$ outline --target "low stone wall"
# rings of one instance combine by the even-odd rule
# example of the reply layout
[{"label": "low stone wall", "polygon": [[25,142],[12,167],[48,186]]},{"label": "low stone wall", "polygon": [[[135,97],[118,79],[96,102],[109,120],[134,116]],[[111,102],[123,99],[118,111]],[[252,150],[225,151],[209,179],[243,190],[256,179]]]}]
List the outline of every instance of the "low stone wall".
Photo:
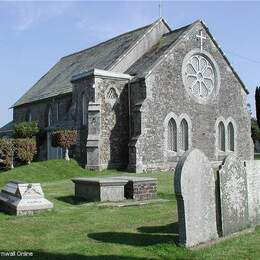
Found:
[{"label": "low stone wall", "polygon": [[140,178],[139,180],[134,178],[133,179],[129,179],[129,180],[125,187],[125,196],[127,199],[142,200],[146,200],[155,199],[157,196],[157,183],[156,179],[151,179],[153,178],[147,179],[143,178],[145,179]]}]

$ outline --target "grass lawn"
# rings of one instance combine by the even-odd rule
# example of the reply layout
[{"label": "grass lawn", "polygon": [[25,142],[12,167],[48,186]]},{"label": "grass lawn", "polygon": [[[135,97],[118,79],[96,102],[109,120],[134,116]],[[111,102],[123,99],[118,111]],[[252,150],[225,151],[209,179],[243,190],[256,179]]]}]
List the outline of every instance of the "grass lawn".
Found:
[{"label": "grass lawn", "polygon": [[256,160],[260,160],[260,154],[258,153],[254,155],[254,159]]},{"label": "grass lawn", "polygon": [[121,175],[130,173],[114,171],[107,171],[100,173],[91,172],[83,170],[73,161],[69,162],[61,161],[50,161],[48,162],[34,163],[29,166],[20,167],[12,171],[0,173],[0,185],[1,189],[10,179],[25,180],[31,182],[41,182],[47,198],[53,202],[55,206],[54,211],[30,216],[15,217],[0,212],[0,251],[33,251],[36,259],[237,259],[260,259],[260,228],[258,227],[255,232],[245,234],[233,239],[227,240],[207,248],[191,251],[176,245],[178,234],[176,201],[172,189],[173,176],[169,173],[148,173],[147,175],[159,178],[159,197],[168,199],[168,202],[163,203],[121,208],[113,207],[107,208],[99,207],[94,203],[89,204],[85,203],[75,204],[73,200],[74,186],[69,178],[77,176]]}]

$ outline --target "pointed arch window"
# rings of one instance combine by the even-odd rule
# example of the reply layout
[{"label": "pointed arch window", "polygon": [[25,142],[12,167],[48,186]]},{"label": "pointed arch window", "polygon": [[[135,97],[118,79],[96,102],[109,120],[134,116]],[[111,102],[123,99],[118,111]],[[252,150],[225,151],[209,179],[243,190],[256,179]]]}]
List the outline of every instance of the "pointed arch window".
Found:
[{"label": "pointed arch window", "polygon": [[30,110],[28,110],[26,114],[26,120],[27,122],[31,122],[32,120],[32,114]]},{"label": "pointed arch window", "polygon": [[189,140],[188,124],[186,120],[184,119],[182,119],[180,126],[180,146],[181,150],[185,151],[188,150],[189,145],[189,141],[188,138]]},{"label": "pointed arch window", "polygon": [[82,125],[86,125],[87,121],[87,113],[86,109],[87,111],[87,106],[86,93],[84,93],[82,97]]},{"label": "pointed arch window", "polygon": [[119,101],[119,97],[118,90],[114,87],[110,87],[107,91],[105,95],[105,99],[107,103],[109,103],[112,107]]},{"label": "pointed arch window", "polygon": [[177,152],[177,126],[175,120],[172,118],[171,118],[168,123],[168,129],[167,144],[168,150]]},{"label": "pointed arch window", "polygon": [[108,92],[107,95],[107,99],[115,101],[118,97],[118,96],[115,89],[112,87],[111,87]]},{"label": "pointed arch window", "polygon": [[228,145],[228,150],[230,151],[234,151],[234,128],[232,123],[230,121],[227,128]]},{"label": "pointed arch window", "polygon": [[225,151],[225,127],[223,122],[220,122],[218,126],[218,147],[220,151]]},{"label": "pointed arch window", "polygon": [[51,126],[53,123],[53,115],[52,110],[50,107],[48,110],[48,119],[47,117],[48,121],[47,119],[48,126]]}]

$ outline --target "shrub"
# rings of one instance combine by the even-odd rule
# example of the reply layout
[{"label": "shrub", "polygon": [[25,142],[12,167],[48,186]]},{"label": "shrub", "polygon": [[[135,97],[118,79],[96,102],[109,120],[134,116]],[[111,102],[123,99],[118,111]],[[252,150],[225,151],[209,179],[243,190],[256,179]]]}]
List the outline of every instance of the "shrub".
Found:
[{"label": "shrub", "polygon": [[13,140],[8,138],[2,138],[4,139],[0,139],[0,162],[4,167],[5,168],[11,169],[14,168],[13,163],[14,165],[13,161],[15,146],[14,148]]},{"label": "shrub", "polygon": [[76,143],[77,133],[77,131],[75,130],[62,130],[58,131],[55,131],[52,136],[53,140],[53,144],[55,144],[55,145],[65,149],[65,160],[70,160],[69,155],[69,148]]},{"label": "shrub", "polygon": [[36,136],[39,131],[38,124],[38,123],[34,121],[35,122],[23,122],[15,125],[14,128],[14,137],[17,138],[33,138],[31,137]]},{"label": "shrub", "polygon": [[35,138],[25,138],[23,139],[17,139],[15,140],[16,154],[18,158],[22,161],[27,162],[25,163],[30,164],[37,153],[37,149],[36,142]]}]

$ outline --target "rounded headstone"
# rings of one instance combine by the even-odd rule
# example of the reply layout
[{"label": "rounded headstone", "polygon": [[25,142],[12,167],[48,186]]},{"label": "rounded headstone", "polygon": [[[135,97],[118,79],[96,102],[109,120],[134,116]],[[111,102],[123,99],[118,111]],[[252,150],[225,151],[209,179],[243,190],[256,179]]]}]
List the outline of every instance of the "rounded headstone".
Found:
[{"label": "rounded headstone", "polygon": [[247,181],[246,170],[243,164],[236,156],[232,155],[228,155],[223,162],[219,171],[220,189],[221,212],[222,230],[222,235],[225,236],[239,231],[247,227],[248,223],[248,202],[247,185]]},{"label": "rounded headstone", "polygon": [[207,157],[200,150],[195,149],[186,152],[177,164],[174,179],[174,185],[178,208],[179,236],[180,243],[188,247],[194,246],[200,243],[218,238],[216,221],[215,190],[215,183],[213,170]]}]

